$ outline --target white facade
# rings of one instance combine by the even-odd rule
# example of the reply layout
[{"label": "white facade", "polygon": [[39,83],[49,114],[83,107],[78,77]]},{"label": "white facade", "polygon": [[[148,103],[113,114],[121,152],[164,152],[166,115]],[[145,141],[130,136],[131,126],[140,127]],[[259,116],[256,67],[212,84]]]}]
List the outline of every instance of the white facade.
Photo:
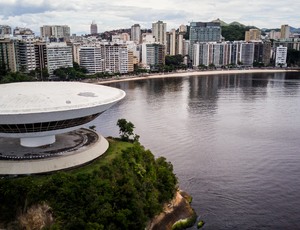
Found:
[{"label": "white facade", "polygon": [[53,75],[53,71],[61,67],[73,67],[72,47],[71,46],[67,46],[66,43],[50,43],[46,45],[47,51],[48,72],[51,75],[49,76]]},{"label": "white facade", "polygon": [[155,41],[155,39],[152,33],[145,33],[143,34],[142,35],[142,43],[154,43]]},{"label": "white facade", "polygon": [[276,48],[276,53],[275,66],[278,67],[286,67],[287,65],[286,61],[287,57],[287,47],[280,46]]},{"label": "white facade", "polygon": [[176,31],[177,30],[173,29],[169,32],[170,39],[169,40],[169,55],[176,55]]},{"label": "white facade", "polygon": [[101,47],[81,47],[79,52],[80,60],[80,66],[84,67],[89,71],[87,72],[92,73],[103,72],[104,68],[103,67],[104,63],[104,59],[102,58],[102,54]]},{"label": "white facade", "polygon": [[120,59],[119,66],[119,72],[122,73],[128,73],[128,59],[129,55],[128,54],[128,50],[126,46],[122,46],[121,48],[120,46],[119,53],[119,57],[120,55],[119,61]]},{"label": "white facade", "polygon": [[128,50],[126,46],[114,44],[114,45],[109,44],[103,46],[104,61],[105,65],[104,70],[105,72],[114,73],[127,73],[128,71]]},{"label": "white facade", "polygon": [[21,138],[21,142],[24,146],[33,147],[54,143],[56,134],[69,132],[77,129],[94,119],[102,112],[124,97],[125,93],[121,90],[109,87],[77,82],[27,82],[21,83],[1,84],[0,89],[1,99],[0,104],[1,108],[0,115],[0,137]]}]

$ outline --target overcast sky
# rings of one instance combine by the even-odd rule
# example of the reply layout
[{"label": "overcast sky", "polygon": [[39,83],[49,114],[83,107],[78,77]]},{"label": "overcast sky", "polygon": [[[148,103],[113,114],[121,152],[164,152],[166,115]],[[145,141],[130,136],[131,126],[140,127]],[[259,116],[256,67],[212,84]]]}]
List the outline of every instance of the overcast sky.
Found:
[{"label": "overcast sky", "polygon": [[5,24],[10,25],[13,29],[17,26],[30,28],[39,34],[39,27],[43,25],[64,24],[69,25],[71,29],[71,33],[82,34],[89,33],[91,23],[94,19],[98,26],[98,32],[102,32],[108,30],[123,28],[128,28],[135,23],[139,23],[142,28],[151,28],[151,23],[161,20],[167,23],[167,29],[177,28],[182,24],[188,24],[192,21],[210,21],[219,18],[228,23],[235,21],[248,25],[252,25],[262,28],[278,28],[283,24],[288,24],[294,27],[300,27],[300,0],[107,0],[4,0],[0,0],[0,24]]}]

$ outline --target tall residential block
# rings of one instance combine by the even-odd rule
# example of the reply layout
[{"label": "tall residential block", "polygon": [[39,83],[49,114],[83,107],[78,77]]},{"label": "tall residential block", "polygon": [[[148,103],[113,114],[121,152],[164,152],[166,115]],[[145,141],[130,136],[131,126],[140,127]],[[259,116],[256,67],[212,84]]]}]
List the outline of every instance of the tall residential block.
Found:
[{"label": "tall residential block", "polygon": [[159,67],[165,64],[165,46],[161,44],[157,43],[155,43],[149,44],[143,43],[142,48],[142,64],[144,67],[155,71],[159,69]]},{"label": "tall residential block", "polygon": [[257,41],[261,40],[261,31],[258,29],[250,29],[250,30],[245,32],[245,40],[246,42],[253,41]]},{"label": "tall residential block", "polygon": [[98,32],[97,24],[93,21],[91,25],[90,26],[90,34],[92,35],[96,35]]},{"label": "tall residential block", "polygon": [[259,42],[254,42],[254,58],[253,62],[260,63],[264,64],[266,66],[270,64],[271,54],[271,42],[269,41],[261,41]]},{"label": "tall residential block", "polygon": [[275,65],[277,67],[286,67],[287,65],[286,61],[287,59],[287,47],[280,46],[276,48],[276,52]]},{"label": "tall residential block", "polygon": [[40,33],[41,37],[45,37],[52,38],[50,37],[58,38],[62,38],[69,37],[70,35],[70,27],[66,25],[42,25],[44,26],[40,27]]},{"label": "tall residential block", "polygon": [[35,46],[35,40],[31,39],[25,39],[27,40],[22,40],[16,41],[17,55],[17,57],[18,69],[23,72],[30,72],[31,70],[35,70],[37,67],[36,63]]},{"label": "tall residential block", "polygon": [[12,71],[12,72],[16,72],[18,69],[17,70],[16,48],[15,43],[12,39],[8,38],[0,38],[0,63],[1,65],[5,65],[6,69]]},{"label": "tall residential block", "polygon": [[133,41],[137,44],[139,44],[141,41],[141,29],[139,24],[133,24],[135,25],[131,26],[131,41]]},{"label": "tall residential block", "polygon": [[88,73],[92,73],[103,72],[104,68],[104,60],[102,56],[102,52],[101,47],[97,47],[93,46],[94,47],[81,47],[79,51],[80,61],[80,66],[84,67],[87,69]]},{"label": "tall residential block", "polygon": [[105,66],[104,70],[105,72],[114,73],[127,73],[128,71],[128,50],[126,46],[114,44],[115,45],[108,44],[103,46],[103,54]]},{"label": "tall residential block", "polygon": [[65,67],[65,68],[69,67],[73,67],[72,51],[72,47],[67,45],[66,43],[50,43],[46,45],[47,51],[47,55],[48,73],[53,76],[53,71],[61,67]]},{"label": "tall residential block", "polygon": [[134,56],[133,51],[128,51],[128,71],[129,73],[134,71],[134,63],[135,65],[134,60]]},{"label": "tall residential block", "polygon": [[174,29],[173,29],[169,32],[167,32],[167,42],[166,53],[169,55],[176,55],[180,54],[183,55],[184,53],[184,41],[183,37],[185,33],[183,32],[179,32],[178,30]]},{"label": "tall residential block", "polygon": [[241,44],[240,61],[242,65],[247,66],[251,66],[253,65],[254,55],[254,43],[241,43]]},{"label": "tall residential block", "polygon": [[[47,47],[45,42],[36,41],[38,42],[35,43],[35,52],[36,64],[36,68],[41,69],[39,70],[47,69],[48,64],[47,57]],[[40,78],[43,79],[43,76]]]},{"label": "tall residential block", "polygon": [[290,26],[288,25],[281,25],[281,37],[279,38],[284,39],[288,39],[290,36]]},{"label": "tall residential block", "polygon": [[189,35],[190,41],[190,51],[189,53],[190,57],[193,57],[193,45],[198,42],[217,42],[221,41],[221,27],[219,22],[191,22],[190,25],[190,37]]},{"label": "tall residential block", "polygon": [[156,42],[162,44],[166,46],[167,44],[167,40],[166,36],[167,30],[167,24],[162,21],[159,21],[155,23],[152,23],[152,33],[154,37]]},{"label": "tall residential block", "polygon": [[0,25],[0,35],[10,35],[12,32],[11,27],[7,25]]}]

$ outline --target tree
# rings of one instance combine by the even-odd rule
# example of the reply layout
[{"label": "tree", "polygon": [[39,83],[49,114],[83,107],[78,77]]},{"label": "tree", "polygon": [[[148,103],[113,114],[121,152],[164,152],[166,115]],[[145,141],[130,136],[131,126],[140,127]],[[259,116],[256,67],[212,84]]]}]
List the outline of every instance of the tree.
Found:
[{"label": "tree", "polygon": [[288,49],[287,54],[287,62],[288,66],[300,66],[300,51],[293,49]]},{"label": "tree", "polygon": [[199,70],[203,70],[207,69],[207,66],[203,64],[199,64],[201,65],[198,65]]},{"label": "tree", "polygon": [[216,69],[215,65],[212,63],[210,63],[208,67],[210,69]]},{"label": "tree", "polygon": [[119,131],[121,139],[125,141],[129,141],[130,140],[130,136],[134,135],[133,130],[135,128],[133,124],[134,123],[129,122],[125,119],[119,119],[117,123],[117,126],[119,126]]},{"label": "tree", "polygon": [[1,83],[7,83],[16,82],[20,82],[33,81],[33,78],[30,76],[26,74],[19,72],[11,72],[9,73],[1,79]]}]

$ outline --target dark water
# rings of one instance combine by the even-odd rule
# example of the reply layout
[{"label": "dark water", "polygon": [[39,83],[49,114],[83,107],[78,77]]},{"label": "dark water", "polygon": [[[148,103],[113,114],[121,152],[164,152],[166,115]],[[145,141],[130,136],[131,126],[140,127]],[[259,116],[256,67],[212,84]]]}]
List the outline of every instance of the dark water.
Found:
[{"label": "dark water", "polygon": [[127,95],[126,99],[102,115],[95,123],[99,131],[106,136],[110,135],[117,136],[119,131],[115,124],[119,118],[125,118],[134,123],[136,127],[135,132],[140,135],[142,144],[157,156],[163,156],[173,163],[175,172],[180,182],[180,187],[193,196],[193,207],[200,216],[206,223],[203,229],[300,229],[300,73],[274,73],[270,74],[254,74],[228,75],[156,79],[110,84],[126,91]]}]

